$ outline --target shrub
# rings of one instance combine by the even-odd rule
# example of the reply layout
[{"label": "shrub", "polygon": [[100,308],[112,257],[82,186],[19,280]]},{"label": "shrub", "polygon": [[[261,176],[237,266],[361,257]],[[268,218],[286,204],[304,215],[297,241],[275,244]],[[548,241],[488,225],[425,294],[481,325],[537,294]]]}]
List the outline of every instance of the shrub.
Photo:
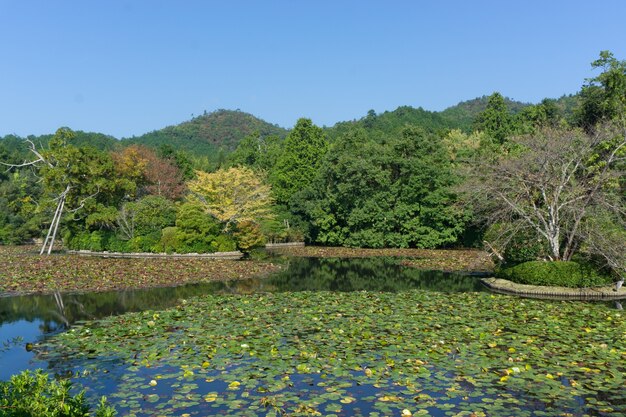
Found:
[{"label": "shrub", "polygon": [[497,276],[518,283],[523,284],[543,286],[558,286],[580,288],[607,285],[611,283],[611,278],[601,274],[591,266],[571,261],[557,261],[553,262],[535,261],[530,261],[508,268],[503,269],[497,272]]},{"label": "shrub", "polygon": [[506,230],[513,226],[505,223],[497,223],[490,226],[485,232],[483,240],[491,244],[500,250],[504,258],[502,265],[504,267],[511,267],[525,262],[545,259],[548,253],[548,250],[545,243],[527,230],[518,231],[512,238],[501,241],[502,237],[507,235]]},{"label": "shrub", "polygon": [[243,252],[246,253],[257,247],[263,246],[265,243],[265,239],[261,231],[261,228],[256,224],[248,220],[237,225],[234,235],[237,243],[237,248]]},{"label": "shrub", "polygon": [[177,227],[167,227],[162,230],[160,243],[159,244],[160,252],[172,253],[176,251],[180,244],[177,237],[178,229]]},{"label": "shrub", "polygon": [[212,243],[219,234],[220,226],[214,218],[206,213],[201,205],[189,202],[180,205],[176,220],[176,226],[177,230],[176,237],[176,241],[177,247],[172,249],[178,253],[186,253],[195,252],[199,253],[212,252],[216,250],[212,247]]},{"label": "shrub", "polygon": [[211,245],[215,252],[231,252],[237,250],[237,246],[235,241],[228,235],[221,235],[217,236]]},{"label": "shrub", "polygon": [[128,245],[129,249],[133,252],[154,252],[159,250],[159,245],[161,238],[161,230],[154,232],[145,235],[137,236],[132,239],[128,240]]},{"label": "shrub", "polygon": [[[83,391],[73,397],[70,393],[71,383],[66,380],[58,382],[49,379],[48,375],[40,371],[34,372],[25,371],[20,374],[12,376],[9,382],[0,382],[0,415],[4,417],[84,417],[90,415],[90,408],[86,402]],[[94,417],[115,417],[115,410],[106,403],[106,399],[102,397]]]}]

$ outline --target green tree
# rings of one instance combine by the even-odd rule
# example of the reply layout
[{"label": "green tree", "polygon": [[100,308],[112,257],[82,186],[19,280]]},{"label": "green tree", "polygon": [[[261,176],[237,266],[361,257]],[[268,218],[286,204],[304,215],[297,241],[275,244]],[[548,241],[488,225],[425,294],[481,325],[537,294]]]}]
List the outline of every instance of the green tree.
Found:
[{"label": "green tree", "polygon": [[601,121],[619,121],[623,126],[626,122],[626,60],[618,61],[610,51],[601,51],[599,59],[591,63],[593,69],[601,69],[602,71],[598,76],[587,80],[581,91],[582,103],[578,111],[578,124],[589,132]]},{"label": "green tree", "polygon": [[499,92],[495,92],[489,97],[487,106],[485,110],[479,114],[475,122],[474,128],[485,133],[489,137],[497,144],[503,144],[506,140],[514,131],[513,119],[509,112],[503,96]]},{"label": "green tree", "polygon": [[34,237],[40,236],[44,219],[38,203],[42,192],[39,180],[31,171],[26,169],[8,173],[7,179],[0,182],[0,244],[17,244],[25,242]]},{"label": "green tree", "polygon": [[[73,144],[75,133],[67,128],[60,128],[49,141],[47,149],[39,150],[31,140],[27,140],[30,146],[30,152],[34,157],[33,161],[11,166],[15,168],[30,166],[38,168],[38,174],[42,180],[45,200],[41,205],[43,209],[51,206],[54,213],[41,253],[48,247],[48,254],[52,249],[58,228],[64,213],[89,225],[113,225],[116,209],[109,209],[113,200],[121,198],[125,191],[118,188],[113,171],[113,163],[108,155],[92,147],[78,147]],[[80,226],[76,223],[69,227],[75,230]]]},{"label": "green tree", "polygon": [[256,132],[251,135],[245,137],[238,145],[234,152],[228,156],[229,166],[246,166],[254,169],[268,172],[275,167],[277,161],[281,151],[282,140],[277,136],[261,136],[260,132]]},{"label": "green tree", "polygon": [[276,162],[276,166],[269,178],[272,185],[274,197],[279,204],[288,204],[292,195],[308,186],[316,174],[321,165],[328,148],[327,139],[322,129],[313,124],[310,119],[300,118],[285,140],[282,153]]},{"label": "green tree", "polygon": [[173,250],[177,252],[196,252],[198,253],[215,251],[212,244],[220,234],[221,230],[220,224],[214,217],[207,214],[204,206],[198,201],[189,201],[184,203],[179,207],[176,220],[176,227],[174,231],[170,229],[168,234],[174,234],[174,241],[172,245]]},{"label": "green tree", "polygon": [[419,247],[430,248],[453,243],[464,229],[464,214],[453,207],[454,196],[448,189],[455,181],[447,151],[437,136],[427,134],[416,128],[406,128],[398,138],[371,140],[363,129],[356,129],[339,139],[332,148],[315,182],[306,190],[294,196],[294,210],[311,224],[309,234],[311,241],[324,244],[369,247]]}]

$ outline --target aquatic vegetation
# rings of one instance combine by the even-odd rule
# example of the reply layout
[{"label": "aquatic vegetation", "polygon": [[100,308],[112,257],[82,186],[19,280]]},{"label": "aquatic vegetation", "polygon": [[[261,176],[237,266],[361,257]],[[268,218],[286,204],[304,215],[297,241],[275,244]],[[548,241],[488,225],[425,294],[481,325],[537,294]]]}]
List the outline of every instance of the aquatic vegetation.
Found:
[{"label": "aquatic vegetation", "polygon": [[109,290],[181,285],[186,283],[233,280],[263,276],[280,269],[280,265],[270,262],[194,259],[122,259],[87,257],[68,255],[59,255],[43,257],[24,249],[20,250],[15,247],[0,246],[0,257],[2,261],[0,268],[0,293],[50,293],[58,290],[66,292],[73,291],[104,291]]},{"label": "aquatic vegetation", "polygon": [[402,258],[402,265],[431,270],[489,272],[493,271],[494,265],[487,253],[483,251],[467,249],[450,250],[410,249],[395,249],[391,248],[381,249],[374,249],[339,247],[305,246],[307,247],[289,247],[275,248],[271,251],[286,256],[326,258],[347,258],[391,257]]},{"label": "aquatic vegetation", "polygon": [[57,336],[37,348],[57,372],[72,372],[92,397],[107,395],[121,415],[148,416],[156,415],[329,416],[489,415],[524,416],[536,415],[617,416],[626,413],[626,325],[620,312],[601,304],[525,300],[485,293],[442,293],[414,290],[397,293],[357,292],[344,293],[308,292],[244,295],[212,295],[183,301],[177,307],[157,312],[131,313],[96,321]]}]

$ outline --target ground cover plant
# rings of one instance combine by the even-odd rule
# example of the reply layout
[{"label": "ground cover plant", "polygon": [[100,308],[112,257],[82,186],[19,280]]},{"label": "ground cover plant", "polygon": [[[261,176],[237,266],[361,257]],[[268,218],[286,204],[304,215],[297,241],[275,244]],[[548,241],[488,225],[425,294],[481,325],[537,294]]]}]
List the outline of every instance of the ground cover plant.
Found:
[{"label": "ground cover plant", "polygon": [[398,293],[354,292],[348,293],[306,292],[228,296],[207,296],[183,301],[178,307],[158,312],[133,313],[89,323],[52,339],[48,345],[36,347],[57,372],[70,372],[80,376],[75,379],[88,388],[88,395],[107,395],[122,416],[225,415],[254,416],[408,416],[412,415],[491,416],[622,416],[626,411],[626,393],[623,388],[626,371],[626,325],[620,312],[601,304],[524,300],[485,293],[440,293],[415,290]]},{"label": "ground cover plant", "polygon": [[2,261],[0,268],[0,293],[48,293],[56,291],[96,291],[181,285],[185,283],[234,280],[262,276],[278,270],[280,266],[272,262],[193,259],[118,259],[64,255],[41,257],[34,251],[28,251],[29,247],[0,246],[0,257]]}]

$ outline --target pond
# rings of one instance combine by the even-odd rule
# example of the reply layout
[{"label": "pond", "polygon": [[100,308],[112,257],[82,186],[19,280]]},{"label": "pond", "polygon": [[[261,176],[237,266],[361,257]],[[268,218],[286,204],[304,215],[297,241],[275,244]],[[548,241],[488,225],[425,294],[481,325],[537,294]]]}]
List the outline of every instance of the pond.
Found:
[{"label": "pond", "polygon": [[176,287],[167,287],[136,290],[54,295],[30,295],[0,298],[0,380],[4,380],[24,369],[34,369],[48,365],[36,359],[35,352],[25,347],[66,330],[76,323],[130,312],[165,309],[176,305],[179,300],[205,294],[242,294],[262,292],[317,291],[401,291],[413,288],[423,288],[435,291],[486,291],[474,275],[420,270],[400,266],[396,260],[391,258],[348,259],[330,258],[291,258],[288,268],[267,278],[236,281],[193,284]]},{"label": "pond", "polygon": [[[626,371],[626,327],[620,312],[608,304],[527,300],[487,293],[474,276],[421,271],[398,266],[394,259],[370,259],[292,259],[287,270],[266,279],[111,294],[63,295],[62,299],[34,297],[0,299],[3,340],[24,334],[24,339],[8,345],[0,359],[3,366],[19,362],[16,351],[25,352],[25,342],[40,339],[26,367],[43,367],[54,373],[69,375],[94,399],[105,393],[122,415],[137,416],[226,415],[259,416],[342,416],[461,415],[575,415],[620,416],[626,413],[625,377]],[[82,325],[81,319],[104,318]],[[25,331],[9,330],[14,324]],[[68,332],[66,322],[76,323]]]}]

